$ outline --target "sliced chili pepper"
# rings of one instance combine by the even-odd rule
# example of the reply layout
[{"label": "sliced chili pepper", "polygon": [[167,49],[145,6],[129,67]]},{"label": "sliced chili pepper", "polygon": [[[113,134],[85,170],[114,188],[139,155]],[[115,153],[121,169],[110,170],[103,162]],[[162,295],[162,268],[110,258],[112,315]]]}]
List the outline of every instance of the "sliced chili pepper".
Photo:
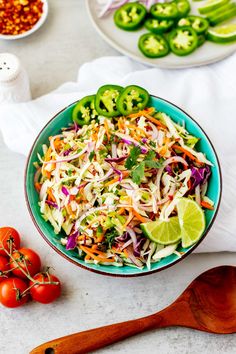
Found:
[{"label": "sliced chili pepper", "polygon": [[197,48],[198,42],[198,38],[196,33],[194,29],[186,26],[187,27],[179,27],[171,31],[168,37],[170,48],[173,53],[179,56],[183,56],[187,55],[191,53]]},{"label": "sliced chili pepper", "polygon": [[120,94],[120,93],[123,89],[123,87],[116,85],[105,85],[101,87],[100,87],[96,95],[95,102],[95,106],[97,113],[106,117],[114,117],[120,115],[120,113],[117,107],[117,100]]},{"label": "sliced chili pepper", "polygon": [[180,18],[184,17],[189,13],[191,8],[190,5],[189,1],[187,0],[175,0],[174,3],[175,1],[178,11],[178,18]]},{"label": "sliced chili pepper", "polygon": [[98,117],[98,114],[95,108],[95,95],[91,95],[83,98],[77,103],[72,112],[72,118],[74,122],[75,122],[80,126],[88,124],[91,119],[94,119]]},{"label": "sliced chili pepper", "polygon": [[203,45],[205,43],[206,39],[205,35],[198,35],[198,45],[197,46],[199,47]]},{"label": "sliced chili pepper", "polygon": [[118,98],[117,102],[117,106],[120,113],[126,116],[132,113],[135,113],[139,111],[144,109],[146,107],[149,100],[149,93],[143,88],[135,85],[131,85],[129,86],[128,86],[123,90]]},{"label": "sliced chili pepper", "polygon": [[157,34],[161,34],[171,29],[174,24],[174,21],[172,20],[159,20],[154,18],[150,18],[146,20],[144,24],[147,30],[148,30],[153,33]]},{"label": "sliced chili pepper", "polygon": [[160,35],[152,33],[147,33],[142,35],[139,39],[138,46],[140,50],[146,57],[153,58],[158,58],[166,56],[169,52],[169,47],[168,43],[164,37]]},{"label": "sliced chili pepper", "polygon": [[170,2],[172,3],[159,3],[152,5],[150,9],[150,13],[153,17],[161,20],[165,20],[177,18],[179,13],[178,14],[178,9],[176,3],[174,2]]},{"label": "sliced chili pepper", "polygon": [[181,27],[185,26],[183,27],[189,26],[193,28],[196,32],[198,35],[206,33],[209,26],[209,23],[206,19],[199,16],[189,16],[185,18],[181,18],[178,23],[178,26]]},{"label": "sliced chili pepper", "polygon": [[142,24],[146,16],[147,12],[146,7],[141,4],[137,2],[133,3],[127,3],[125,4],[115,11],[114,16],[114,21],[116,25],[120,28],[124,30],[131,31],[138,29]]}]

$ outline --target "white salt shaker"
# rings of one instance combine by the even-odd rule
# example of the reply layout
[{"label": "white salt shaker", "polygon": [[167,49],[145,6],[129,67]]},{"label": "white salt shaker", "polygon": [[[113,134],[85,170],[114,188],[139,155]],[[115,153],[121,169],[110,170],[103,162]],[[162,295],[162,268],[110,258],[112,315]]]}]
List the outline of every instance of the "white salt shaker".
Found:
[{"label": "white salt shaker", "polygon": [[10,103],[25,102],[30,100],[31,98],[30,85],[28,76],[26,70],[22,66],[19,60],[15,55],[8,53],[0,53],[0,103]]}]

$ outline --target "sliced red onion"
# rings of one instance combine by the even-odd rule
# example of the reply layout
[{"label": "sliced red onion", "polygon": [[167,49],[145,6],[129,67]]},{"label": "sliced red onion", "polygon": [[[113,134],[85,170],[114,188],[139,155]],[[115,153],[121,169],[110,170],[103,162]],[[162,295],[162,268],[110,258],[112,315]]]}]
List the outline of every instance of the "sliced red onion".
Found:
[{"label": "sliced red onion", "polygon": [[147,138],[143,138],[140,140],[144,143],[145,143],[149,140]]},{"label": "sliced red onion", "polygon": [[53,208],[59,209],[57,204],[54,202],[47,200],[46,199],[45,203],[50,206],[55,207]]},{"label": "sliced red onion", "polygon": [[116,163],[124,161],[127,157],[129,155],[126,155],[124,156],[112,158],[105,158],[104,160],[107,162],[116,162]]},{"label": "sliced red onion", "polygon": [[41,174],[41,169],[42,171],[41,167],[39,168],[38,168],[34,176],[34,184],[37,183]]},{"label": "sliced red onion", "polygon": [[70,195],[70,194],[66,187],[62,186],[61,190],[64,195],[66,196]]},{"label": "sliced red onion", "polygon": [[123,178],[122,172],[121,171],[117,169],[112,166],[114,172],[119,175],[119,182],[121,182]]},{"label": "sliced red onion", "polygon": [[75,232],[71,235],[69,236],[67,241],[66,248],[67,250],[71,250],[75,248],[77,244],[77,237],[79,234],[79,232],[77,231]]},{"label": "sliced red onion", "polygon": [[126,248],[131,244],[132,244],[132,239],[129,240],[124,244],[123,245],[120,249],[121,249],[121,251]]},{"label": "sliced red onion", "polygon": [[122,138],[122,141],[128,145],[132,145],[133,143],[133,142],[124,138]]},{"label": "sliced red onion", "polygon": [[130,240],[130,236],[128,232],[124,232],[126,233],[122,233],[124,234],[115,238],[117,239],[114,240],[121,242],[128,242],[126,241]]},{"label": "sliced red onion", "polygon": [[143,267],[143,263],[138,259],[135,256],[130,248],[130,246],[127,248],[126,248],[129,258],[133,264],[134,264],[138,267],[140,268]]},{"label": "sliced red onion", "polygon": [[114,10],[120,7],[129,1],[130,0],[107,0],[107,2],[104,7],[101,11],[98,16],[100,18],[104,16],[109,12],[112,10]]},{"label": "sliced red onion", "polygon": [[79,127],[77,123],[75,121],[74,124],[74,129],[76,133],[79,129]]},{"label": "sliced red onion", "polygon": [[47,164],[56,163],[67,162],[77,158],[87,151],[87,147],[86,146],[83,150],[76,154],[68,156],[69,157],[58,160],[54,160],[46,161],[45,163],[45,161],[42,163]]},{"label": "sliced red onion", "polygon": [[171,157],[164,161],[163,166],[164,167],[165,167],[170,164],[172,163],[176,163],[180,162],[181,163],[187,167],[188,166],[188,162],[187,164],[186,160],[179,156],[174,156],[172,157]]},{"label": "sliced red onion", "polygon": [[71,148],[68,149],[63,152],[64,157],[65,156],[68,156],[70,153],[71,152],[74,150]]},{"label": "sliced red onion", "polygon": [[116,144],[112,143],[111,148],[112,154],[112,158],[117,158],[117,151]]}]

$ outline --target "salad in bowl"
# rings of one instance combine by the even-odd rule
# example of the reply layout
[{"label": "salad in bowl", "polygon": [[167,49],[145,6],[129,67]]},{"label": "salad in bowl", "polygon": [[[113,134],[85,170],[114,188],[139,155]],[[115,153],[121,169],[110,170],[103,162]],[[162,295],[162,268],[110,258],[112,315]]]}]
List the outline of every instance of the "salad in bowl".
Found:
[{"label": "salad in bowl", "polygon": [[[208,156],[199,148],[201,136],[189,132],[187,127],[181,121],[177,122],[165,109],[159,108],[146,90],[138,86],[132,85],[125,88],[115,85],[105,85],[100,88],[96,95],[86,96],[70,108],[71,123],[65,125],[55,134],[49,136],[35,153],[35,158],[32,162],[34,167],[34,188],[37,193],[37,212],[53,231],[54,245],[82,265],[96,270],[112,269],[112,274],[122,274],[124,268],[126,274],[133,274],[156,270],[181,258],[198,244],[213,220],[219,203],[220,195],[220,178],[218,162],[213,149]],[[216,192],[209,188],[211,178],[217,178],[218,186]]]}]

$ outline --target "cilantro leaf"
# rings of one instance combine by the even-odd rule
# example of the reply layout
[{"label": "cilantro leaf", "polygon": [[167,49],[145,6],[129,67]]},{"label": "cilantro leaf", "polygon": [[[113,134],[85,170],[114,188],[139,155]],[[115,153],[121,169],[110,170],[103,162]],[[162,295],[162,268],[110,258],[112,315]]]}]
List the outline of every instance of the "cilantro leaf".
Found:
[{"label": "cilantro leaf", "polygon": [[131,168],[137,164],[137,160],[141,152],[141,150],[139,146],[135,146],[130,150],[130,154],[125,163],[125,167],[130,170]]},{"label": "cilantro leaf", "polygon": [[156,155],[155,151],[151,150],[150,149],[146,155],[144,160],[153,160],[156,156]]},{"label": "cilantro leaf", "polygon": [[116,237],[120,235],[119,234],[115,228],[112,228],[108,230],[105,234],[105,238],[107,245],[108,243],[108,248],[111,248],[113,243],[114,243]]},{"label": "cilantro leaf", "polygon": [[162,163],[159,161],[149,160],[145,160],[145,166],[149,168],[158,168],[162,167]]},{"label": "cilantro leaf", "polygon": [[131,175],[133,182],[137,184],[138,185],[140,184],[142,179],[143,179],[144,175],[145,164],[143,160],[132,172]]},{"label": "cilantro leaf", "polygon": [[90,151],[89,158],[90,163],[91,162],[95,154],[95,153],[93,150],[91,153]]}]

